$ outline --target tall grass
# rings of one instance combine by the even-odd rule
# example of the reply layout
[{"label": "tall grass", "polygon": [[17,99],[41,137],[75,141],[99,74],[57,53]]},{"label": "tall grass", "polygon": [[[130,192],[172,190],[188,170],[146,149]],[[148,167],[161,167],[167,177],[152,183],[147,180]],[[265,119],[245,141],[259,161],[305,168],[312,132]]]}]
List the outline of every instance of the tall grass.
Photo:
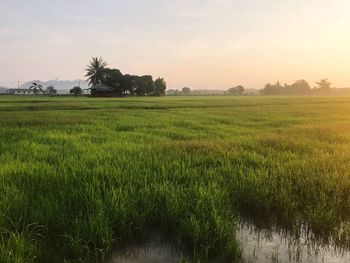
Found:
[{"label": "tall grass", "polygon": [[103,99],[71,98],[1,97],[0,102],[0,226],[1,230],[0,249],[0,261],[17,262],[60,262],[64,261],[79,262],[99,260],[109,253],[114,245],[132,243],[143,239],[155,231],[167,235],[182,249],[189,249],[196,258],[206,259],[220,255],[223,261],[239,258],[240,250],[234,234],[237,215],[243,216],[255,221],[278,225],[297,234],[302,226],[318,237],[346,246],[350,246],[350,98],[260,98],[202,97]]}]

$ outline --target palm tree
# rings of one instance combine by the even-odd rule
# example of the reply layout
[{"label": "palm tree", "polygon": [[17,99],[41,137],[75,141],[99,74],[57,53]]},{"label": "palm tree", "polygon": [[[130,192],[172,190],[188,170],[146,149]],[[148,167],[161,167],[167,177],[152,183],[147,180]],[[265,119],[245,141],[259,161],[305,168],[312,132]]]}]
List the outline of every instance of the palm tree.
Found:
[{"label": "palm tree", "polygon": [[42,90],[42,85],[39,84],[35,82],[33,82],[31,86],[29,87],[30,91],[32,88],[34,93],[35,94],[39,93],[39,91],[43,93],[44,93],[43,88]]},{"label": "palm tree", "polygon": [[89,85],[92,85],[101,84],[105,74],[105,66],[107,66],[107,63],[101,58],[93,57],[90,62],[87,69],[86,68],[87,74],[84,76],[88,77],[87,81],[89,81]]}]

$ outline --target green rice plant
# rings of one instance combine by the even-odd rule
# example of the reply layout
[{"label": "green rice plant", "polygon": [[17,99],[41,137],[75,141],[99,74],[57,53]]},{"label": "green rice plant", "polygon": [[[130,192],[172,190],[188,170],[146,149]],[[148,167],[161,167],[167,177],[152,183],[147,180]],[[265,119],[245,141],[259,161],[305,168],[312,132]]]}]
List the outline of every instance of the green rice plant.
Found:
[{"label": "green rice plant", "polygon": [[230,262],[240,257],[240,246],[236,240],[235,229],[240,219],[267,226],[277,226],[299,237],[301,229],[310,234],[310,238],[349,248],[350,196],[350,98],[294,97],[212,97],[114,98],[26,97],[2,96],[0,100],[0,215],[1,240],[0,261],[19,262],[81,262],[102,260],[116,247],[146,240],[153,234],[165,235],[179,250],[193,255],[193,261],[205,262],[212,258]]}]

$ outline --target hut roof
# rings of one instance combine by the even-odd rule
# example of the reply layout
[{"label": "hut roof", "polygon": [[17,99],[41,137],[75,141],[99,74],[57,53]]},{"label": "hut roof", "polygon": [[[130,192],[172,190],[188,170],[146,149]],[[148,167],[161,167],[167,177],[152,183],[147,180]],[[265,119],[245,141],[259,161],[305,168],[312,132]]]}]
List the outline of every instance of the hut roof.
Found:
[{"label": "hut roof", "polygon": [[109,86],[102,84],[99,84],[95,85],[88,89],[90,89],[91,90],[104,92],[102,91],[113,91],[113,88]]}]

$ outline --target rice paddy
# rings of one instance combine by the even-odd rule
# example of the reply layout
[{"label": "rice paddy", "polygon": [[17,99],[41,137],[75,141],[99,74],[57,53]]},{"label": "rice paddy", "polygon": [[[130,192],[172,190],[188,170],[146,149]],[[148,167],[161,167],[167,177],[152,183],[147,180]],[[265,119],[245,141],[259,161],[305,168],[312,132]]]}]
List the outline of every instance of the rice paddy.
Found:
[{"label": "rice paddy", "polygon": [[101,99],[60,97],[21,97],[1,96],[0,102],[0,262],[104,262],[116,246],[133,245],[155,234],[167,237],[179,250],[190,254],[195,262],[205,262],[213,258],[223,262],[235,262],[241,258],[241,246],[235,235],[238,221],[242,219],[265,228],[272,227],[282,229],[297,238],[306,233],[315,242],[334,245],[345,248],[350,247],[350,98],[322,97],[185,97]]}]

